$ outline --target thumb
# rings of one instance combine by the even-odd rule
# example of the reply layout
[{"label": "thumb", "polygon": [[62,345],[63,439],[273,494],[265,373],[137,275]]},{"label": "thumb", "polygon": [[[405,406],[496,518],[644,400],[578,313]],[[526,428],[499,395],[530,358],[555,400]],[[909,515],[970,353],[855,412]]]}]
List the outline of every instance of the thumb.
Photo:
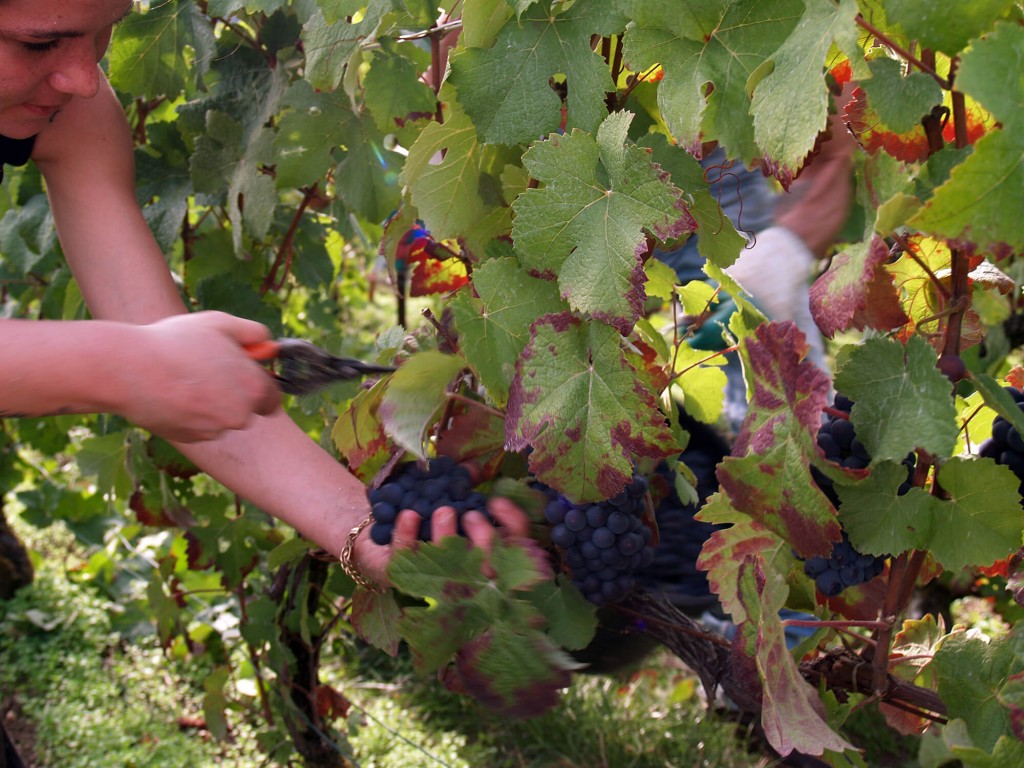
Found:
[{"label": "thumb", "polygon": [[215,328],[233,339],[241,345],[250,345],[269,340],[271,336],[269,329],[264,324],[218,311],[202,311],[194,314],[202,317]]}]

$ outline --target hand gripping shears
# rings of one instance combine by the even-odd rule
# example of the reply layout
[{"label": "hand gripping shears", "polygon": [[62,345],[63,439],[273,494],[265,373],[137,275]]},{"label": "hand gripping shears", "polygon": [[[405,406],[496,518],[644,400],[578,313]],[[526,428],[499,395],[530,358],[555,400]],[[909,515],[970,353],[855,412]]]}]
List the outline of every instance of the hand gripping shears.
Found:
[{"label": "hand gripping shears", "polygon": [[269,365],[276,361],[279,365],[272,373],[280,388],[284,393],[292,395],[306,395],[311,394],[334,382],[353,380],[369,374],[394,372],[394,367],[370,364],[354,359],[333,355],[305,340],[288,338],[281,338],[244,346],[250,358]]}]

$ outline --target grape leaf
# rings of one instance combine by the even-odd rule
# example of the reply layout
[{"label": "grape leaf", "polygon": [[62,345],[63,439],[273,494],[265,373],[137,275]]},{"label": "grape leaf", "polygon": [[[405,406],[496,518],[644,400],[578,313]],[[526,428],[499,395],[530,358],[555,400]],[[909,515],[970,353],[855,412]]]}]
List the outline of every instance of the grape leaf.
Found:
[{"label": "grape leaf", "polygon": [[563,304],[553,282],[529,276],[513,258],[490,259],[473,271],[473,287],[477,297],[467,290],[460,291],[451,304],[460,336],[460,345],[467,360],[480,377],[487,390],[488,397],[500,407],[507,403],[510,385],[515,373],[515,364],[530,338],[530,325],[537,316],[539,307],[554,309]]},{"label": "grape leaf", "polygon": [[426,458],[426,434],[437,414],[447,401],[447,389],[464,364],[460,358],[435,351],[426,351],[411,356],[389,379],[385,393],[379,409],[380,418],[389,436],[397,443],[420,458]]},{"label": "grape leaf", "polygon": [[696,230],[698,235],[697,250],[702,257],[724,269],[732,265],[747,242],[746,238],[737,231],[733,222],[725,216],[718,202],[709,191],[704,169],[694,156],[677,145],[670,145],[662,133],[649,134],[638,141],[638,146],[651,147],[653,160],[671,175],[672,183],[689,195],[693,202],[687,206],[696,223]]},{"label": "grape leaf", "polygon": [[957,435],[956,414],[948,380],[935,366],[936,358],[927,341],[917,336],[909,338],[905,347],[896,341],[879,338],[868,339],[852,351],[835,375],[835,388],[855,401],[850,417],[857,435],[875,462],[885,459],[899,461],[918,447],[937,457],[951,456]]},{"label": "grape leaf", "polygon": [[488,153],[480,143],[473,124],[456,103],[451,103],[444,123],[432,123],[423,130],[411,148],[400,178],[402,184],[408,186],[414,203],[427,227],[436,239],[443,239],[466,235],[467,231],[480,226],[482,220],[494,218],[493,232],[506,229],[509,223],[507,208],[498,200],[486,200],[483,188],[482,166]]},{"label": "grape leaf", "polygon": [[363,589],[354,591],[352,598],[351,620],[353,627],[360,637],[375,647],[393,656],[397,655],[402,640],[397,627],[401,612],[393,590],[379,593]]},{"label": "grape leaf", "polygon": [[724,610],[737,624],[746,621],[753,616],[742,597],[740,565],[745,562],[761,561],[764,565],[780,556],[794,562],[791,547],[778,535],[752,517],[738,510],[724,493],[716,493],[710,497],[697,515],[697,520],[722,526],[711,534],[704,544],[696,566],[707,573],[711,591],[718,596]]},{"label": "grape leaf", "polygon": [[[755,139],[773,174],[786,189],[803,165],[805,157],[812,151],[819,133],[826,128],[830,96],[823,74],[833,42],[841,42],[846,49],[856,49],[853,20],[859,11],[855,0],[839,0],[839,3],[808,3],[796,27],[772,58],[773,71],[755,85],[748,81],[747,89],[753,85],[753,97],[750,110],[753,116]],[[800,94],[800,98],[793,99],[792,94]]]},{"label": "grape leaf", "polygon": [[912,72],[904,76],[901,63],[888,57],[870,60],[871,78],[864,81],[862,86],[868,97],[868,101],[884,126],[897,134],[906,133],[918,127],[923,117],[942,101],[942,90],[932,77],[922,72]]},{"label": "grape leaf", "polygon": [[604,120],[595,137],[576,131],[564,136],[555,135],[531,147],[522,158],[531,175],[544,183],[540,188],[527,190],[514,202],[515,219],[513,229],[516,253],[524,267],[537,274],[556,274],[560,290],[574,309],[589,313],[627,334],[642,312],[645,295],[641,255],[646,249],[645,229],[664,241],[692,230],[697,226],[687,211],[680,190],[667,181],[659,168],[651,163],[649,151],[625,144],[631,113],[614,113]]},{"label": "grape leaf", "polygon": [[343,93],[314,92],[308,81],[300,80],[291,84],[281,100],[281,108],[287,110],[280,118],[274,143],[277,187],[282,188],[308,186],[322,179],[334,164],[332,149],[345,143],[349,136],[348,123],[354,121],[355,117]]},{"label": "grape leaf", "polygon": [[549,84],[555,76],[566,76],[566,129],[595,130],[607,113],[604,96],[615,89],[607,64],[590,46],[591,35],[605,36],[620,33],[626,24],[624,18],[607,4],[581,3],[566,6],[546,0],[534,4],[516,19],[510,19],[501,30],[492,47],[456,49],[452,54],[450,79],[457,89],[459,99],[483,140],[494,144],[524,144],[560,128],[562,100]]},{"label": "grape leaf", "polygon": [[531,445],[530,467],[537,478],[577,502],[607,499],[621,491],[632,476],[632,462],[637,457],[662,458],[680,450],[653,395],[639,381],[623,355],[621,335],[602,323],[586,323],[567,313],[542,316],[533,323],[530,340],[518,362],[508,404],[506,443],[510,450],[521,450]]},{"label": "grape leaf", "polygon": [[390,457],[391,452],[384,426],[379,415],[379,410],[388,382],[381,378],[371,389],[360,391],[352,400],[346,409],[337,419],[332,427],[331,438],[348,468],[365,483],[369,483]]},{"label": "grape leaf", "polygon": [[919,124],[906,131],[898,133],[886,127],[877,113],[868,101],[865,89],[859,86],[853,89],[850,99],[843,109],[844,123],[856,139],[860,147],[870,154],[882,151],[905,163],[913,163],[925,160],[929,154],[929,143],[923,127]]},{"label": "grape leaf", "polygon": [[110,81],[117,89],[150,99],[163,94],[173,100],[183,92],[189,91],[189,80],[203,78],[214,56],[215,42],[212,28],[197,5],[189,0],[173,0],[150,5],[145,13],[132,13],[114,27],[115,42],[109,53]]},{"label": "grape leaf", "polygon": [[1024,65],[1024,29],[1017,24],[999,23],[991,34],[974,44],[963,56],[957,72],[957,86],[976,99],[1002,123],[1003,127],[989,133],[978,140],[970,157],[952,171],[949,180],[938,189],[922,211],[909,222],[911,226],[957,241],[967,241],[982,250],[992,250],[997,257],[1024,250],[1024,222],[1020,217],[1006,216],[1000,202],[1019,195],[1024,184],[1024,86],[1015,75]]},{"label": "grape leaf", "polygon": [[955,572],[967,566],[988,565],[1009,555],[1021,546],[1021,533],[1024,521],[1020,506],[1019,481],[1009,469],[990,459],[954,457],[939,467],[937,481],[950,499],[941,499],[914,487],[904,496],[895,496],[895,488],[906,479],[906,467],[891,464],[874,468],[869,479],[860,485],[838,489],[842,504],[840,515],[854,545],[870,554],[895,554],[907,550],[926,550],[946,569]]},{"label": "grape leaf", "polygon": [[1010,712],[1002,706],[997,696],[1010,678],[1024,671],[1024,632],[1019,625],[1006,637],[991,641],[956,630],[943,640],[933,660],[933,667],[938,678],[940,696],[947,705],[950,718],[963,718],[974,745],[986,752],[993,752],[1001,736],[1012,734]]},{"label": "grape leaf", "polygon": [[557,691],[568,683],[569,671],[577,666],[547,637],[544,616],[523,592],[551,578],[550,570],[542,569],[536,559],[525,549],[495,542],[490,560],[496,574],[494,582],[482,574],[483,550],[471,547],[465,538],[451,537],[435,545],[421,545],[417,551],[397,551],[388,568],[388,576],[401,592],[430,601],[428,605],[407,607],[398,621],[398,631],[410,647],[418,671],[429,672],[454,663],[454,672],[466,690],[501,714],[515,715],[536,714],[557,702]]},{"label": "grape leaf", "polygon": [[525,599],[529,600],[545,618],[549,626],[549,633],[553,641],[563,648],[574,650],[585,648],[593,637],[597,626],[597,617],[594,605],[585,599],[571,581],[564,577],[559,577],[557,581],[553,579],[543,581],[525,595]]},{"label": "grape leaf", "polygon": [[831,339],[839,332],[854,328],[861,330],[869,327],[884,331],[904,325],[908,320],[900,305],[898,296],[890,274],[883,268],[890,258],[885,242],[879,237],[873,237],[870,242],[851,245],[834,256],[827,271],[814,282],[810,289],[810,303],[812,315],[823,335]]},{"label": "grape leaf", "polygon": [[374,52],[369,70],[364,77],[365,103],[380,130],[386,132],[394,129],[398,121],[411,113],[431,113],[435,110],[437,100],[431,88],[421,80],[417,63],[403,55],[390,39],[381,39],[382,49]]},{"label": "grape leaf", "polygon": [[962,50],[972,38],[990,29],[994,19],[1005,16],[1015,4],[1012,0],[973,0],[969,3],[936,3],[931,0],[889,0],[884,8],[889,22],[900,26],[908,37],[923,47],[953,56]]},{"label": "grape leaf", "polygon": [[[624,39],[625,61],[633,71],[643,71],[658,63],[664,67],[664,76],[658,88],[658,104],[672,134],[682,146],[698,154],[703,141],[719,141],[732,157],[749,164],[762,154],[755,144],[753,122],[749,114],[750,102],[745,86],[750,75],[779,49],[800,19],[804,4],[795,0],[715,0],[697,5],[665,0],[651,2],[628,0],[623,7],[632,21]],[[785,103],[791,106],[793,101],[787,97]]]},{"label": "grape leaf", "polygon": [[721,354],[710,357],[706,351],[693,349],[684,343],[677,346],[673,359],[675,372],[681,374],[673,381],[676,393],[681,393],[682,401],[689,415],[705,423],[715,424],[723,411],[724,406],[727,377],[723,367],[727,362]]},{"label": "grape leaf", "polygon": [[747,559],[740,567],[740,583],[742,598],[748,610],[748,620],[737,629],[740,634],[754,641],[757,667],[763,682],[763,702],[761,721],[767,740],[780,755],[785,756],[795,751],[805,754],[821,755],[825,750],[840,752],[855,749],[828,725],[824,705],[816,690],[803,677],[787,646],[784,627],[779,617],[779,611],[784,607],[789,591],[783,574],[763,567],[759,561]]},{"label": "grape leaf", "polygon": [[571,683],[571,672],[580,666],[543,635],[535,632],[524,636],[514,623],[503,623],[493,626],[462,648],[458,653],[454,669],[462,688],[501,716],[514,717],[531,717],[542,713],[558,703],[560,692]]},{"label": "grape leaf", "polygon": [[[341,3],[317,4],[318,8],[303,25],[302,38],[306,59],[306,79],[316,88],[323,90],[334,90],[341,82],[350,59],[368,39],[375,35],[384,17],[391,11],[401,8],[401,0],[355,0]],[[348,20],[358,12],[362,12],[358,22],[352,23]]]},{"label": "grape leaf", "polygon": [[718,476],[721,486],[736,508],[788,541],[801,556],[826,555],[831,549],[831,542],[839,540],[840,531],[831,506],[824,495],[810,479],[809,469],[812,462],[823,463],[815,441],[821,413],[826,404],[829,385],[826,375],[812,363],[804,359],[807,349],[803,334],[791,323],[764,323],[756,329],[754,337],[743,340],[741,350],[750,398],[747,414],[733,447],[733,453],[719,465]]}]

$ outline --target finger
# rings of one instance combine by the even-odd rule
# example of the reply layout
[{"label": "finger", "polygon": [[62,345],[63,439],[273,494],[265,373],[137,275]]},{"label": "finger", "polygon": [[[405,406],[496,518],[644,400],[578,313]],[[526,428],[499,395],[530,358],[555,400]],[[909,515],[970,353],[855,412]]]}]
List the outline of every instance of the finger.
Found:
[{"label": "finger", "polygon": [[434,511],[431,519],[432,529],[432,541],[437,544],[444,538],[458,535],[458,516],[456,510],[450,506],[443,506]]},{"label": "finger", "polygon": [[254,344],[271,339],[271,334],[269,328],[261,323],[218,311],[206,311],[198,314],[206,316],[217,329],[226,334],[242,345]]},{"label": "finger", "polygon": [[510,500],[503,497],[492,497],[488,502],[488,510],[493,518],[512,536],[525,537],[529,535],[530,520],[520,507]]},{"label": "finger", "polygon": [[407,509],[400,512],[396,519],[392,535],[392,547],[396,549],[414,549],[418,541],[421,519],[415,511]]},{"label": "finger", "polygon": [[485,558],[482,570],[485,576],[493,578],[495,573],[489,562],[489,557],[493,548],[493,544],[496,533],[492,523],[480,511],[472,510],[462,515],[462,525],[466,536],[473,544],[484,552]]}]

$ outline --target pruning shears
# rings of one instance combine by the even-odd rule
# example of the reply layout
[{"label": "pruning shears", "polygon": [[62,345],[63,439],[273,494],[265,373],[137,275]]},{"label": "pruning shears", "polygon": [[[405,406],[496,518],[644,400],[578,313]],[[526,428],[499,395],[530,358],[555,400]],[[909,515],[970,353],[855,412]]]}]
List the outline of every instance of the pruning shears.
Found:
[{"label": "pruning shears", "polygon": [[279,363],[277,370],[272,372],[281,390],[289,395],[306,395],[311,394],[334,382],[357,379],[366,375],[393,372],[395,367],[370,364],[351,358],[335,356],[305,340],[288,338],[281,338],[244,346],[249,358],[266,364]]}]

